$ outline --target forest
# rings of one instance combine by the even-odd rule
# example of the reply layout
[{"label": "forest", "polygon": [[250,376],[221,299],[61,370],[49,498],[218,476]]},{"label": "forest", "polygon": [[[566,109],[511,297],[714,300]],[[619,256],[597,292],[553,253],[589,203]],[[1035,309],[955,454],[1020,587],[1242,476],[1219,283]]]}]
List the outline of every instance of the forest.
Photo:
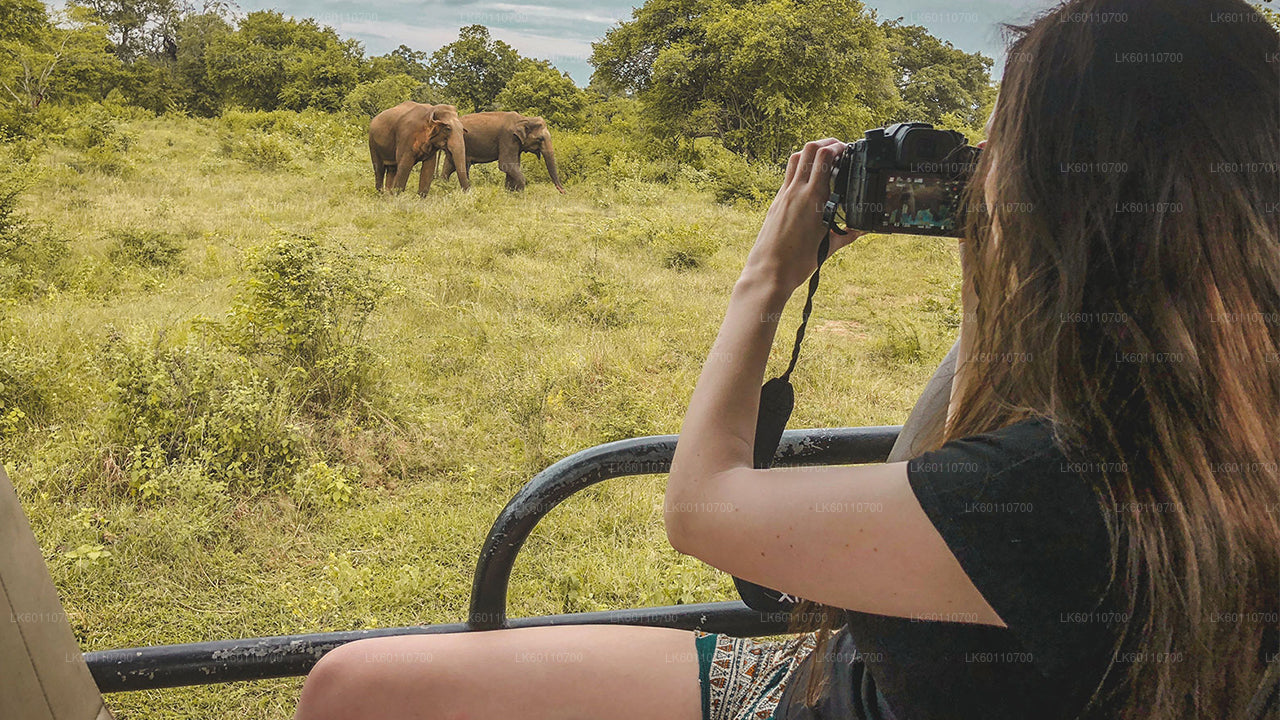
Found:
[{"label": "forest", "polygon": [[[879,18],[855,0],[650,0],[594,44],[587,87],[472,24],[431,53],[405,46],[378,57],[316,21],[213,2],[196,8],[171,0],[102,0],[53,6],[34,0],[0,0],[0,448],[84,650],[461,620],[480,543],[503,504],[539,469],[578,450],[621,438],[676,432],[740,267],[791,152],[811,138],[860,136],[864,130],[902,120],[926,120],[979,139],[995,95],[991,58],[957,49],[918,26]],[[954,337],[960,316],[956,245],[939,238],[870,235],[829,263],[799,370],[794,428],[900,424]],[[511,584],[513,616],[729,599],[730,578],[670,548],[662,532],[661,475],[591,488],[551,515],[525,547]],[[555,138],[563,196],[531,155],[523,157],[528,188],[509,193],[493,165],[475,165],[470,192],[439,178],[427,197],[376,193],[365,134],[373,115],[406,99],[455,106],[460,114],[505,109],[545,118]],[[290,717],[301,680],[286,680],[110,695],[107,702],[119,718]],[[784,365],[790,347],[778,342],[773,360]],[[799,323],[794,302],[782,327]]]}]

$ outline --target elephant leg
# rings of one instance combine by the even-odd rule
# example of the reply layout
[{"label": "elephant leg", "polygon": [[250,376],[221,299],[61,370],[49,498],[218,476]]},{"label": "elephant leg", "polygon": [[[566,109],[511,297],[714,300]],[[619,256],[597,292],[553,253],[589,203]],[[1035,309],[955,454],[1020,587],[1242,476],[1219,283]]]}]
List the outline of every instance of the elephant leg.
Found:
[{"label": "elephant leg", "polygon": [[386,172],[386,165],[380,159],[375,151],[371,149],[371,161],[375,177],[375,187],[378,192],[383,191],[384,179]]},{"label": "elephant leg", "polygon": [[506,175],[506,189],[513,191],[521,191],[525,188],[526,180],[524,175],[518,162],[510,162],[500,164],[500,168]]},{"label": "elephant leg", "polygon": [[420,174],[419,195],[423,197],[427,196],[434,177],[438,158],[438,153],[433,153],[423,161]]},{"label": "elephant leg", "polygon": [[442,179],[448,180],[456,169],[450,154],[446,152],[440,166]]},{"label": "elephant leg", "polygon": [[413,157],[407,154],[397,158],[396,166],[397,170],[391,185],[391,192],[396,193],[401,192],[406,188],[409,176],[415,163]]}]

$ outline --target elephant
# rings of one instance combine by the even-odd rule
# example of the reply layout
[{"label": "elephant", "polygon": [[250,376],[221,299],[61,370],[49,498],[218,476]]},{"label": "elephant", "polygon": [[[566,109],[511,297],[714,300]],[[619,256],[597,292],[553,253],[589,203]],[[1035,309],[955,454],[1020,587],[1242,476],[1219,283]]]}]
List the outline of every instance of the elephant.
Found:
[{"label": "elephant", "polygon": [[527,183],[520,167],[520,153],[531,152],[545,159],[548,173],[557,190],[563,194],[565,190],[559,178],[549,130],[544,118],[526,116],[513,112],[497,112],[468,113],[462,117],[462,124],[465,129],[466,165],[458,164],[454,158],[446,157],[442,166],[442,176],[447,179],[456,167],[461,178],[469,165],[497,160],[501,171],[507,175],[506,188],[513,191],[522,191]]},{"label": "elephant", "polygon": [[369,129],[369,148],[375,176],[375,187],[380,192],[384,191],[384,178],[387,172],[394,171],[387,190],[394,193],[404,190],[414,165],[422,161],[418,195],[427,196],[434,177],[439,150],[443,150],[448,160],[460,160],[459,181],[463,191],[469,190],[470,184],[464,138],[466,131],[453,105],[428,105],[406,101],[380,113],[372,119]]}]

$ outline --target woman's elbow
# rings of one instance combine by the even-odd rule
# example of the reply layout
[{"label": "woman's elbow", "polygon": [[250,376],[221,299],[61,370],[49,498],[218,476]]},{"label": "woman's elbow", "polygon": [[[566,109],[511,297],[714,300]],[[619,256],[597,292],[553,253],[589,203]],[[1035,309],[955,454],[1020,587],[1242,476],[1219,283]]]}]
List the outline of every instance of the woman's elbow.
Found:
[{"label": "woman's elbow", "polygon": [[664,500],[664,527],[668,541],[673,548],[678,552],[685,555],[691,555],[689,548],[689,538],[692,521],[696,520],[687,509],[697,506],[685,497],[671,491],[670,486]]}]

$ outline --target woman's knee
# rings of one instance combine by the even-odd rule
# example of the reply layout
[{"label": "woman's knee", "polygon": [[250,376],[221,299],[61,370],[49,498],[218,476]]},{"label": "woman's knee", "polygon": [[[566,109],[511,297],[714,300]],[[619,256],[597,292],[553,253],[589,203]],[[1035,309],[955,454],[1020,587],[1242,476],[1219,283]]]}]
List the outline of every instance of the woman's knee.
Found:
[{"label": "woman's knee", "polygon": [[378,679],[374,659],[379,651],[377,639],[352,642],[334,649],[322,657],[308,674],[304,685],[295,720],[338,720],[358,717],[366,704],[366,698]]}]

